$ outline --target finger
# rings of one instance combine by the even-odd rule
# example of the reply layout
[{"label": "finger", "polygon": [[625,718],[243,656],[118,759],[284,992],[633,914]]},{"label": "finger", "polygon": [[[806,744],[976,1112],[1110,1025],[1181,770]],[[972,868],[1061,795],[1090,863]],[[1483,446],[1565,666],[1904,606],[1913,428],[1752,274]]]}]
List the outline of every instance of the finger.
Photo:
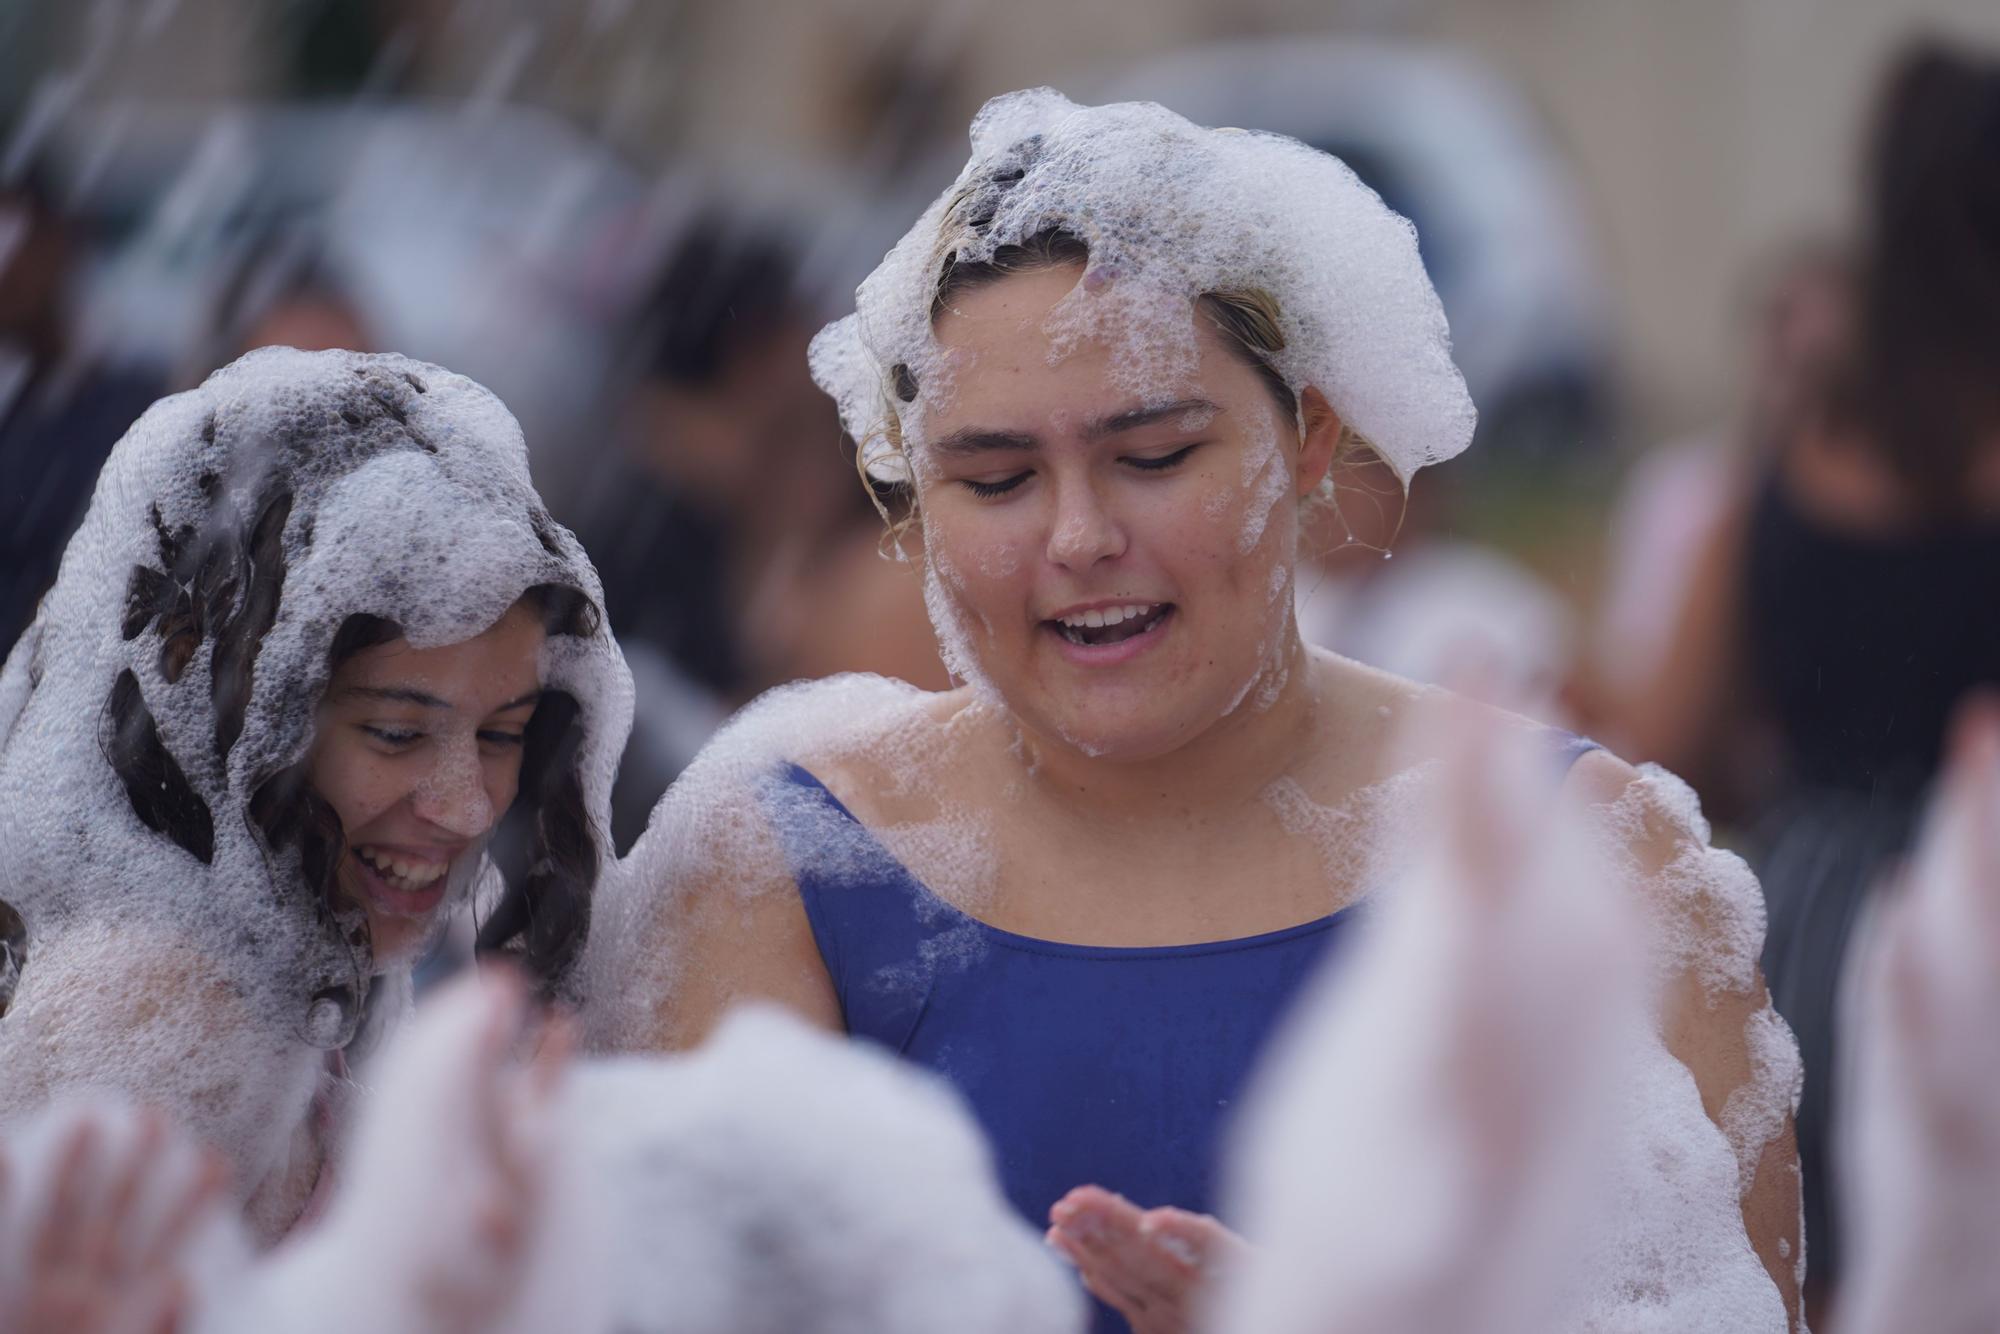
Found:
[{"label": "finger", "polygon": [[165,1123],[156,1111],[149,1109],[139,1113],[137,1135],[121,1163],[115,1167],[110,1188],[90,1227],[89,1253],[103,1272],[110,1273],[118,1269],[122,1242],[128,1234],[130,1219],[136,1207],[142,1186],[157,1166],[166,1135]]},{"label": "finger", "polygon": [[578,1028],[574,1016],[561,1012],[551,1012],[543,1028],[541,1043],[530,1064],[530,1089],[539,1101],[547,1101],[553,1094],[562,1076],[574,1057],[578,1044]]},{"label": "finger", "polygon": [[204,1150],[194,1175],[168,1207],[144,1248],[139,1260],[140,1265],[149,1270],[167,1267],[192,1238],[200,1223],[221,1204],[229,1177],[229,1167],[222,1157],[211,1150]]},{"label": "finger", "polygon": [[1072,1192],[1051,1211],[1060,1229],[1074,1237],[1083,1259],[1080,1268],[1117,1291],[1151,1305],[1176,1302],[1184,1295],[1186,1275],[1139,1232],[1145,1214],[1128,1200],[1094,1186]]},{"label": "finger", "polygon": [[97,1130],[89,1119],[81,1119],[63,1140],[51,1186],[50,1195],[33,1250],[36,1265],[50,1267],[66,1264],[77,1247],[84,1214],[87,1171],[97,1148]]},{"label": "finger", "polygon": [[162,1285],[162,1290],[152,1314],[140,1327],[148,1334],[176,1334],[181,1328],[187,1305],[187,1295],[184,1281],[177,1275],[168,1275]]},{"label": "finger", "polygon": [[1213,1218],[1170,1207],[1161,1207],[1146,1212],[1139,1225],[1140,1233],[1168,1263],[1192,1279],[1225,1258],[1228,1242],[1234,1238]]}]

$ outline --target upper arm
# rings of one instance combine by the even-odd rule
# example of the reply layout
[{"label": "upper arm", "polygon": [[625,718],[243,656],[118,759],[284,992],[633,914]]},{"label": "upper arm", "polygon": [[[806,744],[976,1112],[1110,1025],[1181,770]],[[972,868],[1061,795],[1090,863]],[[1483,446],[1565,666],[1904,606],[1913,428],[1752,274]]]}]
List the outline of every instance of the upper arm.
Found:
[{"label": "upper arm", "polygon": [[789,879],[746,886],[713,881],[670,888],[674,903],[652,948],[675,955],[668,982],[655,993],[641,1043],[651,1050],[683,1050],[700,1044],[733,1006],[750,1000],[777,1003],[818,1027],[838,1032],[845,1028],[837,995],[812,933],[797,885]]},{"label": "upper arm", "polygon": [[592,1047],[613,1051],[678,1051],[700,1044],[735,1003],[758,1000],[781,1004],[817,1027],[843,1029],[840,1007],[780,840],[767,819],[754,787],[734,781],[703,785],[704,774],[692,772],[676,783],[633,852],[601,880],[586,957],[585,1025]]},{"label": "upper arm", "polygon": [[1799,1318],[1800,1178],[1791,1114],[1798,1078],[1797,1047],[1772,1006],[1756,961],[1763,939],[1762,898],[1748,869],[1734,855],[1709,848],[1697,813],[1671,798],[1671,788],[1637,788],[1637,784],[1679,786],[1668,777],[1647,778],[1605,751],[1580,758],[1570,776],[1570,791],[1594,807],[1611,808],[1675,961],[1660,1006],[1664,1044],[1693,1076],[1705,1111],[1729,1141],[1738,1159],[1741,1208],[1748,1238],[1770,1274],[1796,1327]]}]

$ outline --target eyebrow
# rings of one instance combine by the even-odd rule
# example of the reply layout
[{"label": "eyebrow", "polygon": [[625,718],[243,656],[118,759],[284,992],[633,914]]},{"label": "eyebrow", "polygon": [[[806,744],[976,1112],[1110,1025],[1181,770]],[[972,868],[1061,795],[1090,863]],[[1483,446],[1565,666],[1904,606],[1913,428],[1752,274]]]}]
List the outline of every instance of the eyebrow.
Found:
[{"label": "eyebrow", "polygon": [[[452,707],[449,702],[439,697],[411,687],[380,687],[354,686],[341,691],[343,696],[412,704],[430,709],[448,709]],[[502,713],[537,702],[543,692],[538,688],[496,708],[493,712]]]},{"label": "eyebrow", "polygon": [[[1214,414],[1222,411],[1218,405],[1206,399],[1189,398],[1151,407],[1137,408],[1096,420],[1086,425],[1081,432],[1083,438],[1094,441],[1116,434],[1141,428],[1190,413],[1204,412]],[[933,452],[960,457],[989,452],[1034,450],[1040,445],[1038,439],[1029,433],[968,426],[945,435],[932,445]]]},{"label": "eyebrow", "polygon": [[931,447],[934,453],[960,457],[990,452],[1033,450],[1038,447],[1038,440],[1032,434],[975,427],[968,427],[951,432],[933,443]]},{"label": "eyebrow", "polygon": [[1094,440],[1107,436],[1152,425],[1161,421],[1191,413],[1205,412],[1212,415],[1221,411],[1218,405],[1204,399],[1192,398],[1179,400],[1154,407],[1135,409],[1098,420],[1087,425],[1082,432],[1084,438]]}]

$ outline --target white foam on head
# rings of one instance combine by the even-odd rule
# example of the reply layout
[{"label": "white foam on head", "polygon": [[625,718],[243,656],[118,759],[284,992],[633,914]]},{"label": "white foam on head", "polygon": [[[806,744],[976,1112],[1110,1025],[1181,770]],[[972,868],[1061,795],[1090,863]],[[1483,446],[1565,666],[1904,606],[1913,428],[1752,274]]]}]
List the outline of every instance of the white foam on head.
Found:
[{"label": "white foam on head", "polygon": [[[530,482],[521,432],[500,402],[470,379],[400,357],[265,348],[150,408],[112,451],[56,583],[0,678],[0,893],[25,919],[29,945],[15,1010],[0,1018],[0,1121],[76,1079],[109,1084],[165,1103],[180,1121],[213,1135],[246,1177],[282,1166],[282,1141],[303,1119],[318,1050],[350,1041],[374,961],[355,936],[356,912],[329,922],[291,844],[268,847],[250,804],[265,782],[308,756],[335,632],[356,613],[391,619],[417,648],[459,642],[484,630],[534,584],[567,585],[602,607],[601,587],[575,539],[549,518]],[[576,774],[599,829],[632,711],[630,679],[607,628],[588,638],[552,635],[542,655],[542,682],[577,699],[584,727]],[[127,672],[212,846],[190,848],[145,824],[106,755],[109,699]],[[229,644],[254,649],[240,708],[216,685],[215,668]],[[464,902],[491,867],[471,854],[454,867],[453,902]],[[258,604],[251,590],[281,565],[274,604]],[[47,1035],[59,1026],[70,1035],[58,1052]]]},{"label": "white foam on head", "polygon": [[1036,89],[996,97],[973,120],[971,157],[959,176],[858,288],[855,313],[825,329],[812,346],[814,377],[833,397],[872,474],[889,481],[908,477],[888,428],[893,421],[906,442],[920,439],[909,403],[895,392],[897,366],[910,368],[923,400],[945,370],[930,325],[931,298],[948,251],[971,264],[1053,228],[1079,237],[1090,249],[1089,269],[1051,316],[1057,349],[1082,338],[1104,337],[1114,345],[1113,379],[1153,400],[1191,375],[1197,357],[1195,301],[1206,292],[1260,290],[1277,299],[1285,345],[1273,363],[1294,391],[1320,387],[1342,420],[1370,442],[1405,481],[1421,466],[1453,456],[1469,443],[1475,414],[1451,355],[1444,315],[1419,260],[1414,230],[1336,159],[1278,134],[1200,128],[1149,102],[1082,108],[1050,89]]}]

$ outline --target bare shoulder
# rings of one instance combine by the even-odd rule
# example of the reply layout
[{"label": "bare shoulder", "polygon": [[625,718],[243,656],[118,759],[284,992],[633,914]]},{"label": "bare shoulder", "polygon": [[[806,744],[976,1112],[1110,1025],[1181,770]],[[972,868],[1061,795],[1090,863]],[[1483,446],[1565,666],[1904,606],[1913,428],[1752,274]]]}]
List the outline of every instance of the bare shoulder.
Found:
[{"label": "bare shoulder", "polygon": [[824,809],[814,803],[795,770],[802,770],[845,801],[865,798],[888,757],[921,727],[939,698],[884,678],[852,676],[779,688],[750,704],[723,728],[663,798],[638,845],[606,881],[593,927],[586,981],[595,1012],[588,1023],[595,1046],[616,1050],[682,1049],[700,1043],[733,1005],[750,1000],[775,1001],[821,1027],[839,1027],[840,1009],[798,882],[798,864],[831,837]]}]

